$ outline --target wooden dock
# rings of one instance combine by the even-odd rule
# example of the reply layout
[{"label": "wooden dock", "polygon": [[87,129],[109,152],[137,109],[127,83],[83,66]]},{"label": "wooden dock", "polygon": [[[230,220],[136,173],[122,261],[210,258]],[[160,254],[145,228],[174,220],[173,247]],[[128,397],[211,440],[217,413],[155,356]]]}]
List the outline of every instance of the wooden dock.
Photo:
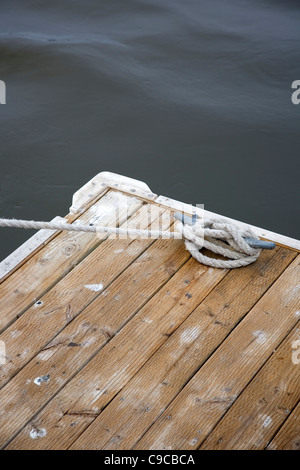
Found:
[{"label": "wooden dock", "polygon": [[[185,249],[183,240],[126,238],[88,233],[41,230],[0,264],[0,346],[2,350],[0,369],[0,447],[4,449],[256,449],[300,449],[300,307],[299,242],[255,227],[257,234],[278,244],[273,251],[263,251],[256,262],[246,267],[233,270],[211,268],[197,263]],[[173,223],[171,212],[179,209],[191,214],[191,206],[154,194],[145,183],[108,173],[100,173],[76,193],[67,220],[71,223],[115,223],[116,207],[120,226],[148,228],[150,211],[153,220],[166,231]]]}]

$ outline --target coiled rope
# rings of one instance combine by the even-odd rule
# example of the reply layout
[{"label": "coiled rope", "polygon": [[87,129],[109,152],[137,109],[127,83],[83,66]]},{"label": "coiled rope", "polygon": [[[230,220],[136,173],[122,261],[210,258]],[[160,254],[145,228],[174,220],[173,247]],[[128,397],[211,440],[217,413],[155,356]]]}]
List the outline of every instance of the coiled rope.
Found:
[{"label": "coiled rope", "polygon": [[[245,266],[256,261],[260,254],[261,249],[251,247],[244,239],[246,237],[257,238],[255,233],[249,228],[243,230],[224,219],[220,218],[206,218],[204,224],[195,222],[193,225],[184,224],[181,222],[177,222],[177,228],[181,231],[184,238],[186,248],[198,262],[216,268],[235,268]],[[205,255],[200,251],[203,247],[228,259],[225,260],[212,258]]]},{"label": "coiled rope", "polygon": [[[66,222],[49,222],[15,219],[0,219],[0,226],[30,229],[44,229],[73,231],[115,234],[133,236],[140,236],[153,239],[164,238],[184,238],[186,248],[198,262],[216,268],[235,268],[245,266],[256,261],[262,249],[252,247],[245,241],[244,237],[250,237],[257,239],[256,235],[250,228],[242,229],[225,219],[220,218],[205,218],[204,222],[196,222],[191,225],[177,221],[175,226],[176,230],[174,232],[158,230],[144,230],[129,228],[101,226],[99,225],[81,225],[76,223],[70,224]],[[201,251],[203,247],[228,259],[217,259],[204,255]]]}]

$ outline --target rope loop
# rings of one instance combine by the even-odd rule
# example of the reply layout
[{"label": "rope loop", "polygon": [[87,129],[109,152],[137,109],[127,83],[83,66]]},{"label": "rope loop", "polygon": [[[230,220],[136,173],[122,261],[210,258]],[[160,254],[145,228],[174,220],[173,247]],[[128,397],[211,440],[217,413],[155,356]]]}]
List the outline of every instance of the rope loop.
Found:
[{"label": "rope loop", "polygon": [[[192,225],[188,225],[178,221],[175,229],[182,233],[185,240],[185,244],[186,248],[197,261],[203,264],[216,268],[224,268],[228,269],[240,267],[248,265],[256,261],[260,254],[261,249],[253,248],[248,245],[243,237],[250,237],[257,238],[255,234],[250,228],[242,229],[224,219],[219,218],[205,218],[204,222],[198,221]],[[201,252],[202,248],[206,248],[210,251],[229,259],[216,259],[205,255]]]}]

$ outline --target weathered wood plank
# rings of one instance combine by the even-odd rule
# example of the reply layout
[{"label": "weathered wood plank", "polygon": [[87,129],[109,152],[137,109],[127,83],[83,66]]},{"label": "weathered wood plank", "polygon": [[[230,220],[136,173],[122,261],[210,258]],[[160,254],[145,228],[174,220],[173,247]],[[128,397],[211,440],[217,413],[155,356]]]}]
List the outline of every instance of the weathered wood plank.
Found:
[{"label": "weathered wood plank", "polygon": [[300,402],[297,406],[293,411],[275,436],[267,447],[267,450],[300,450]]},{"label": "weathered wood plank", "polygon": [[[0,319],[0,332],[9,325],[28,308],[32,305],[64,276],[92,250],[101,243],[103,239],[107,238],[107,234],[97,235],[93,233],[73,232],[63,232],[58,235],[43,248],[26,262],[0,285],[1,310]],[[80,223],[100,222],[109,224],[115,221],[116,215],[112,209],[119,208],[119,219],[122,223],[142,205],[138,199],[111,191],[102,198],[76,221]]]},{"label": "weathered wood plank", "polygon": [[300,339],[299,322],[255,377],[199,449],[211,449],[222,450],[226,449],[251,450],[264,449],[270,440],[286,419],[288,415],[300,399],[300,365],[292,363],[292,346],[293,342]]},{"label": "weathered wood plank", "polygon": [[199,446],[264,363],[298,320],[295,315],[298,306],[299,284],[299,266],[300,256],[297,257],[267,292],[194,376],[140,441],[136,447],[138,449],[193,449]]},{"label": "weathered wood plank", "polygon": [[[220,280],[226,274],[225,270],[214,270],[198,264],[195,260],[191,259],[177,272],[178,268],[190,257],[180,240],[160,240],[151,246],[146,257],[141,257],[139,262],[142,266],[142,282],[149,298],[148,273],[150,269],[154,271],[154,276],[163,279],[171,278],[158,292],[93,358],[51,401],[20,433],[7,448],[67,448],[101,411],[104,407],[132,377],[143,364],[179,325]],[[127,290],[127,282],[119,277],[119,289],[112,295],[121,294],[126,289],[124,296],[117,303],[124,302],[115,313],[116,303],[111,299],[106,316],[99,319],[99,307],[91,318],[87,316],[85,320],[97,325],[97,330],[92,336],[103,343],[98,330],[105,330],[111,336],[116,327],[132,316],[138,305],[130,305],[130,298],[134,301],[133,285],[137,275],[136,271],[138,266],[132,266],[132,282]],[[21,405],[20,412],[21,416],[17,418],[11,407],[15,399],[3,407],[6,427],[0,426],[1,442],[5,442],[13,431],[17,431],[24,422],[27,407]],[[32,384],[24,384],[25,376],[22,383],[26,388],[26,394],[32,402],[46,403],[45,398],[53,386],[50,381],[43,389]],[[49,365],[56,365],[55,376],[58,381],[63,379],[62,372],[74,367],[79,357],[72,358],[69,353],[63,364],[63,369],[58,369],[54,357],[49,358],[47,369],[51,375]],[[30,433],[35,427],[47,429],[47,434],[43,439],[31,440]],[[8,383],[6,396],[13,393],[10,387],[14,379]],[[164,252],[167,248],[169,255],[168,262],[164,257]],[[95,351],[92,339],[88,346]],[[45,373],[45,367],[34,370]],[[30,377],[34,377],[34,373],[32,368]],[[67,354],[66,346],[63,351]]]},{"label": "weathered wood plank", "polygon": [[[0,388],[42,349],[71,321],[103,291],[120,274],[154,242],[150,239],[142,240],[129,238],[125,239],[107,239],[101,244],[66,276],[51,289],[0,335],[0,340],[6,344],[7,363],[0,366]],[[151,221],[151,225],[161,223],[163,229],[168,229],[170,225],[170,218],[168,212],[154,211],[152,206],[144,205],[130,219],[125,222],[126,226],[133,228],[138,227],[146,229]]]},{"label": "weathered wood plank", "polygon": [[108,449],[128,449],[133,447],[140,438],[160,415],[200,367],[241,319],[280,275],[296,255],[289,250],[276,248],[276,252],[264,252],[256,263],[242,269],[230,271],[205,299],[188,317],[137,373],[71,447],[75,449],[103,448]]}]

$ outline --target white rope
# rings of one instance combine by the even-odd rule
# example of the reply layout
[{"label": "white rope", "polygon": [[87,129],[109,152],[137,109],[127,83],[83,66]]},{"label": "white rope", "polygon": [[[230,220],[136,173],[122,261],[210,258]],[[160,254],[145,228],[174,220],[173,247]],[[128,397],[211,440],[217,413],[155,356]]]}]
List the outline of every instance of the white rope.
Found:
[{"label": "white rope", "polygon": [[180,238],[182,237],[180,232],[176,232],[153,230],[144,230],[128,228],[122,228],[103,226],[96,225],[90,224],[92,225],[69,224],[66,222],[48,222],[28,220],[12,219],[0,219],[0,226],[5,227],[9,227],[29,229],[40,229],[61,230],[81,232],[102,233],[136,236],[144,236],[155,239],[162,238]]},{"label": "white rope", "polygon": [[[177,221],[176,226],[177,231],[172,232],[159,230],[144,230],[128,228],[122,228],[93,225],[68,224],[67,222],[49,222],[14,219],[0,219],[0,226],[30,229],[44,229],[73,231],[115,234],[133,236],[141,236],[154,239],[163,238],[184,238],[186,248],[197,261],[206,265],[217,268],[235,268],[247,265],[256,261],[261,251],[260,249],[250,247],[243,237],[250,237],[257,238],[255,234],[250,228],[242,229],[220,217],[221,218],[211,218],[205,219],[204,224],[202,221],[190,225]],[[217,259],[204,255],[200,250],[205,248],[228,259]]]},{"label": "white rope", "polygon": [[[177,227],[182,233],[185,240],[185,245],[187,249],[198,262],[212,267],[221,268],[235,268],[245,266],[254,262],[258,257],[262,249],[259,249],[250,247],[243,237],[250,237],[257,238],[255,233],[249,228],[243,230],[233,224],[222,218],[209,218],[204,220],[204,224],[198,222],[193,225],[189,225],[178,222]],[[203,247],[215,253],[230,259],[226,260],[212,258],[205,255],[200,251]]]}]

